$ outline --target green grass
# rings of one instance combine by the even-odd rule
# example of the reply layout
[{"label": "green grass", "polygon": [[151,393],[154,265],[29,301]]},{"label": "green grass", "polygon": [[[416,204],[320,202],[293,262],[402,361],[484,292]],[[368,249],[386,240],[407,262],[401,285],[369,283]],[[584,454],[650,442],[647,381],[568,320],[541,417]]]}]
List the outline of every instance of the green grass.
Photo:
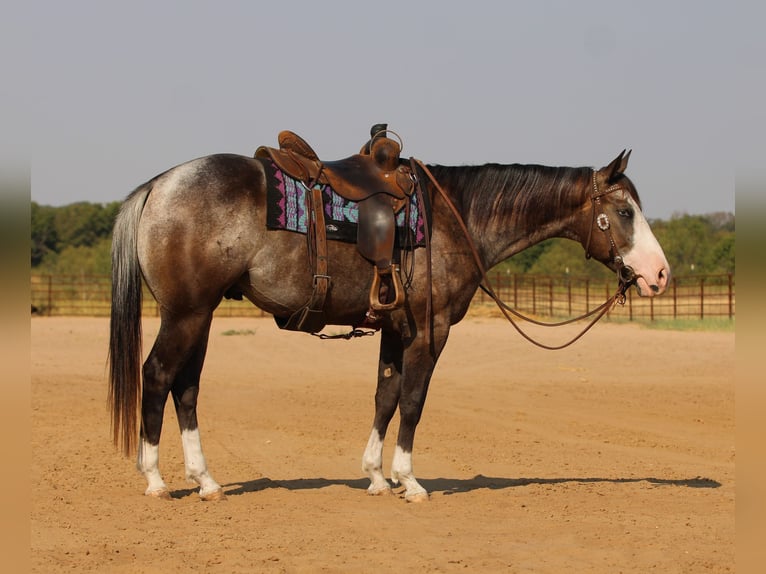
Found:
[{"label": "green grass", "polygon": [[240,330],[231,329],[221,333],[221,335],[226,336],[244,336],[255,335],[256,331],[252,329],[248,329]]},{"label": "green grass", "polygon": [[652,321],[645,319],[641,319],[632,321],[627,321],[619,319],[613,322],[638,324],[646,328],[661,330],[694,331],[735,332],[735,319],[716,317],[712,318],[696,319],[659,319]]}]

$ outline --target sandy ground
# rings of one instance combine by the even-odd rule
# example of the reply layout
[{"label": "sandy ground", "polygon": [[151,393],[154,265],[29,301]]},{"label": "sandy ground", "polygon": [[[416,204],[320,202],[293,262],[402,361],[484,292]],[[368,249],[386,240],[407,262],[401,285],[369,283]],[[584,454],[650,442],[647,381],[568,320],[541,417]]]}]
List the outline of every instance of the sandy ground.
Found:
[{"label": "sandy ground", "polygon": [[[35,572],[91,571],[108,572],[535,572],[676,573],[733,572],[735,528],[734,333],[660,332],[632,325],[600,324],[572,348],[555,352],[534,349],[501,320],[473,318],[456,325],[435,373],[415,444],[414,471],[432,497],[426,504],[407,504],[400,496],[370,497],[360,458],[371,426],[379,336],[351,341],[321,341],[304,334],[279,332],[270,319],[215,319],[199,402],[203,443],[213,476],[223,485],[227,500],[203,503],[184,478],[180,440],[173,410],[167,410],[160,464],[174,500],[164,501],[143,497],[144,479],[110,443],[105,376],[108,319],[34,318],[31,325],[32,433],[31,561]],[[395,418],[383,454],[389,467],[397,422]],[[151,318],[144,323],[147,350],[159,325]]]}]

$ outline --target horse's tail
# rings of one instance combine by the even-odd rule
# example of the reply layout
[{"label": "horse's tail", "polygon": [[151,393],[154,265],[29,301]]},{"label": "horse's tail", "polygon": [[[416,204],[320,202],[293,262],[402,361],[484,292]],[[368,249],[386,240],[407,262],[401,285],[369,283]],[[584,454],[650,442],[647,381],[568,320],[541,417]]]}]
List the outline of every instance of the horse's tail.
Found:
[{"label": "horse's tail", "polygon": [[121,448],[127,456],[135,450],[137,434],[137,414],[140,396],[142,344],[141,311],[142,301],[142,278],[137,255],[137,239],[138,225],[145,202],[152,186],[150,182],[135,190],[124,202],[116,219],[113,232],[111,253],[112,267],[112,291],[109,352],[109,378],[108,403],[111,413],[111,428],[115,445]]}]

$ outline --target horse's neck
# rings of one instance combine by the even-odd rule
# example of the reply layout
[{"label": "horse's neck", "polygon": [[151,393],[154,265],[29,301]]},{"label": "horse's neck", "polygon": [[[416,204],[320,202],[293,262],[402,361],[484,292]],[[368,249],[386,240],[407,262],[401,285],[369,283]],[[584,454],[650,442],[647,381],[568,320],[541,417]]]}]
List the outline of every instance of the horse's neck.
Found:
[{"label": "horse's neck", "polygon": [[541,241],[554,237],[562,237],[579,240],[575,223],[585,202],[590,172],[588,168],[556,168],[534,165],[503,165],[489,164],[482,166],[437,167],[437,178],[458,207],[487,268],[491,267],[513,255]]}]

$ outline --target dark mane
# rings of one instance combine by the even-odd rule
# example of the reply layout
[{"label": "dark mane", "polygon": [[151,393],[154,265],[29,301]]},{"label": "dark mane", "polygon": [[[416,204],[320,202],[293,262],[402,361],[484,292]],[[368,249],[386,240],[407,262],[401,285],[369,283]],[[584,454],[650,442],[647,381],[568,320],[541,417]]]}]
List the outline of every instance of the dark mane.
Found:
[{"label": "dark mane", "polygon": [[[463,212],[478,222],[489,222],[494,219],[524,214],[526,223],[533,226],[540,225],[560,217],[571,215],[573,202],[579,204],[591,178],[592,169],[587,167],[576,168],[513,164],[507,165],[493,164],[474,166],[430,166],[431,171],[442,186],[451,191],[462,205]],[[578,193],[578,197],[573,197],[572,193]]]}]

